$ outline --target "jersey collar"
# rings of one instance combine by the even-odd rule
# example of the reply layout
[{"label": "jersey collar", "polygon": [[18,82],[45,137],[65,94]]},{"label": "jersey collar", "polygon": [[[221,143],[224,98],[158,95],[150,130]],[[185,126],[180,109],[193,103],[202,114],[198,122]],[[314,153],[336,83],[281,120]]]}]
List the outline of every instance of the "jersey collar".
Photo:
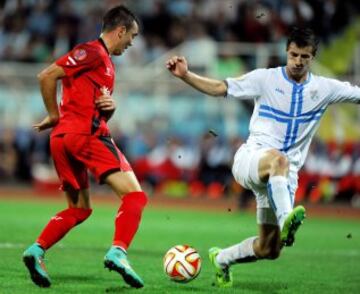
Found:
[{"label": "jersey collar", "polygon": [[307,84],[310,81],[311,77],[311,72],[308,72],[307,79],[302,83],[297,83],[289,78],[286,72],[286,67],[284,66],[282,67],[281,68],[281,69],[283,76],[287,81],[296,86],[299,86]]},{"label": "jersey collar", "polygon": [[102,38],[98,38],[98,40],[100,43],[104,48],[109,55],[110,55],[110,54],[107,47],[106,46],[106,45]]}]

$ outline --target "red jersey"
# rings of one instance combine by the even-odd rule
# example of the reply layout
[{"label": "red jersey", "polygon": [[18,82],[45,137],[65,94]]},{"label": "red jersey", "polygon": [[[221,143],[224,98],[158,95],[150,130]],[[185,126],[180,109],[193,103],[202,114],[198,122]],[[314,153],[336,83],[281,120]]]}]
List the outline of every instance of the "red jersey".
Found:
[{"label": "red jersey", "polygon": [[95,104],[95,100],[103,94],[99,90],[104,87],[111,94],[113,90],[115,75],[114,65],[111,59],[108,51],[103,41],[100,39],[78,45],[71,51],[57,60],[56,64],[60,66],[64,69],[66,76],[62,78],[62,100],[60,104],[60,118],[58,123],[54,128],[51,135],[54,136],[61,134],[72,133],[82,134],[109,135],[109,129],[105,120],[101,115]]}]

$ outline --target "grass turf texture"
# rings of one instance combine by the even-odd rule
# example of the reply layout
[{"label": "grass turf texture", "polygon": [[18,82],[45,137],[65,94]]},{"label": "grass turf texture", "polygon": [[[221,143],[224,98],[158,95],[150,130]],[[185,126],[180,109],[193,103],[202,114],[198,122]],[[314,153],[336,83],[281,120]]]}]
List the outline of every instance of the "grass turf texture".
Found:
[{"label": "grass turf texture", "polygon": [[[45,199],[41,202],[0,200],[0,293],[88,293],[124,293],[136,291],[142,293],[360,293],[360,222],[334,219],[319,219],[309,215],[304,226],[299,230],[294,247],[285,249],[280,259],[273,261],[263,261],[233,266],[234,278],[234,287],[230,289],[219,289],[213,286],[213,274],[207,256],[208,248],[215,245],[222,247],[236,243],[247,237],[256,235],[255,215],[241,212],[210,212],[180,211],[176,209],[164,209],[148,208],[145,212],[142,225],[129,252],[129,258],[134,268],[145,280],[145,288],[138,290],[132,289],[125,285],[118,275],[103,268],[103,258],[111,243],[113,231],[113,221],[118,205],[95,203],[93,215],[84,223],[76,228],[46,254],[46,263],[52,282],[52,287],[46,291],[33,285],[21,260],[22,251],[32,243],[49,218],[64,207],[59,203],[49,202]],[[172,246],[178,244],[189,244],[198,249],[203,261],[201,273],[197,279],[187,284],[179,284],[169,281],[163,272],[162,263],[163,254]]]}]

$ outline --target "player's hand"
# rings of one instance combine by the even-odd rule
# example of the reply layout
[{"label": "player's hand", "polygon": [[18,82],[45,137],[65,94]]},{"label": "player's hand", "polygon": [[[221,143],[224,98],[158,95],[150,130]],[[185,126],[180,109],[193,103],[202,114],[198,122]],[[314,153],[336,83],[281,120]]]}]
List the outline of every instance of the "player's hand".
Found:
[{"label": "player's hand", "polygon": [[175,76],[180,78],[184,78],[188,71],[188,64],[186,59],[184,58],[186,57],[173,56],[166,62],[166,66],[169,71]]},{"label": "player's hand", "polygon": [[98,97],[95,102],[96,106],[100,111],[107,112],[114,111],[116,108],[116,103],[114,99],[112,98],[108,89],[104,87],[103,86],[100,90],[102,94],[102,95]]},{"label": "player's hand", "polygon": [[54,117],[47,116],[39,123],[33,125],[33,128],[39,132],[40,132],[47,129],[54,127],[58,122],[59,118],[54,116]]},{"label": "player's hand", "polygon": [[103,116],[104,115],[108,120],[116,109],[116,104],[115,100],[111,97],[109,90],[105,87],[102,87],[100,90],[102,94],[95,100],[95,104]]}]

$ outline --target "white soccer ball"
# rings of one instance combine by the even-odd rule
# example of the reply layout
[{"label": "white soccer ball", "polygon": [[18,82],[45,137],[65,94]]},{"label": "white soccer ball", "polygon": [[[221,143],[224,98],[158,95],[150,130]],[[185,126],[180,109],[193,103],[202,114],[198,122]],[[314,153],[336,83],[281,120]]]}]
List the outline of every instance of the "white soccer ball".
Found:
[{"label": "white soccer ball", "polygon": [[164,270],[168,277],[173,281],[177,282],[186,283],[196,278],[200,272],[201,268],[201,259],[199,253],[193,248],[187,245],[176,245],[168,250],[163,258],[163,262]]}]

